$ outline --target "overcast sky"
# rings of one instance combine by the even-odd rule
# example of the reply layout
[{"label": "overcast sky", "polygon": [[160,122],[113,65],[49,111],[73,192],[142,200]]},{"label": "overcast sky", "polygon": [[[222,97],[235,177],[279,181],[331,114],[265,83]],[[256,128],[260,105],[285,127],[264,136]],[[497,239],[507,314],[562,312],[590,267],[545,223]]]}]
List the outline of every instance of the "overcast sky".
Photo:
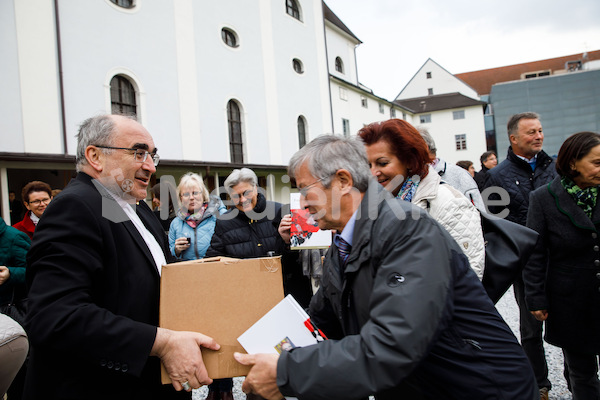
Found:
[{"label": "overcast sky", "polygon": [[332,10],[363,43],[356,49],[359,81],[364,85],[373,89],[375,94],[392,101],[429,57],[453,74],[503,66],[580,53],[585,51],[600,50],[600,0],[485,0],[476,1],[462,0],[426,0],[410,1],[388,0],[324,0]]}]

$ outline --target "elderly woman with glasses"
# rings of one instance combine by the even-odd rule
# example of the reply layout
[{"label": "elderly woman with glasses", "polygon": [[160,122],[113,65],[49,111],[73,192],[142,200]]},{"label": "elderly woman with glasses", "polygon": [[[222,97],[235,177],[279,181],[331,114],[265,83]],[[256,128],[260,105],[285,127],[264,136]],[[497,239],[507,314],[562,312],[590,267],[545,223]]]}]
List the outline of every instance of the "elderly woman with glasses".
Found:
[{"label": "elderly woman with glasses", "polygon": [[182,177],[177,189],[180,205],[176,217],[172,220],[169,231],[169,245],[172,254],[180,260],[192,260],[204,258],[211,241],[215,228],[217,216],[226,211],[225,207],[218,197],[209,195],[201,177],[197,174],[189,172]]}]

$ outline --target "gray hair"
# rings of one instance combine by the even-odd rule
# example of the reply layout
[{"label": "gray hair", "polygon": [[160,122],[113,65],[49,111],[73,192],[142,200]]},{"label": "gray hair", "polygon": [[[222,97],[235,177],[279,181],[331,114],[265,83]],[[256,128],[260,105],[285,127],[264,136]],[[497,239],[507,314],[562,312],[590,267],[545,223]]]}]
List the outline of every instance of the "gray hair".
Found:
[{"label": "gray hair", "polygon": [[181,192],[183,188],[193,186],[197,186],[202,194],[203,202],[209,201],[209,194],[208,190],[204,184],[202,177],[198,173],[188,172],[181,177],[179,184],[177,188],[177,194],[180,199],[181,197]]},{"label": "gray hair", "polygon": [[[111,115],[104,114],[92,117],[85,120],[80,126],[78,134],[76,135],[77,141],[76,169],[79,173],[83,166],[88,164],[85,155],[86,148],[91,145],[100,145],[109,146],[113,145],[113,134],[116,132],[114,120]],[[101,149],[104,150],[113,151],[109,149]]]},{"label": "gray hair", "polygon": [[227,191],[231,193],[233,187],[237,185],[242,182],[246,182],[251,184],[256,187],[258,184],[258,179],[255,173],[251,169],[247,168],[243,168],[239,169],[234,169],[229,176],[225,179],[224,185]]},{"label": "gray hair", "polygon": [[321,135],[313,140],[293,155],[289,162],[288,171],[288,175],[294,177],[297,170],[306,162],[309,172],[316,178],[322,178],[321,184],[326,188],[330,187],[333,175],[340,169],[345,169],[349,171],[353,180],[353,185],[362,193],[366,192],[371,175],[365,148],[364,144],[357,138],[346,138],[334,135]]},{"label": "gray hair", "polygon": [[511,116],[507,124],[507,130],[509,139],[511,135],[517,135],[518,129],[519,121],[523,119],[535,119],[539,120],[540,118],[539,114],[532,112],[524,112]]},{"label": "gray hair", "polygon": [[437,150],[435,142],[429,133],[427,128],[419,126],[416,128],[423,138],[427,145],[430,153],[437,155]]}]

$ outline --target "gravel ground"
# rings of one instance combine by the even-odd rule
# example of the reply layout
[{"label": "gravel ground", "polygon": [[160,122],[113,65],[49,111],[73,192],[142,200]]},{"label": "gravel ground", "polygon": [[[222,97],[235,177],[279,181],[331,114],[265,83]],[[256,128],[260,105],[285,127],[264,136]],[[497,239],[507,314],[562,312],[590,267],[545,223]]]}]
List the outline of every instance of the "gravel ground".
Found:
[{"label": "gravel ground", "polygon": [[[549,394],[550,400],[570,400],[573,398],[567,388],[566,382],[563,376],[563,358],[562,351],[557,347],[544,343],[549,370],[549,378],[552,383],[553,387]],[[519,319],[518,308],[511,288],[498,303],[497,308],[499,312],[513,331],[518,339],[519,337]],[[234,400],[245,400],[245,396],[241,390],[241,385],[244,378],[234,378]],[[205,386],[193,392],[193,400],[204,400],[208,392]]]}]

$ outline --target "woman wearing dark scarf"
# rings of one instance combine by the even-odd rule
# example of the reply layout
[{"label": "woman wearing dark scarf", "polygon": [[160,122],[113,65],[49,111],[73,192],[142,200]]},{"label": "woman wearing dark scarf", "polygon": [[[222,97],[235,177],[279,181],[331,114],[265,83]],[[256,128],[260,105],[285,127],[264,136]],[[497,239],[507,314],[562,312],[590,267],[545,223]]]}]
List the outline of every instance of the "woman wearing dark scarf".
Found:
[{"label": "woman wearing dark scarf", "polygon": [[181,207],[177,210],[177,216],[172,220],[169,231],[169,244],[171,253],[180,260],[194,260],[203,258],[210,244],[215,228],[217,216],[225,212],[226,208],[218,197],[210,196],[199,174],[189,172],[182,177],[177,189]]},{"label": "woman wearing dark scarf", "polygon": [[471,266],[481,281],[483,275],[485,258],[484,243],[479,212],[465,196],[451,186],[442,182],[441,178],[430,165],[431,159],[428,146],[418,130],[406,121],[398,119],[392,119],[370,124],[359,130],[358,135],[364,142],[371,171],[379,183],[398,198],[412,203],[426,210],[430,216],[443,226],[459,245],[469,260]]},{"label": "woman wearing dark scarf", "polygon": [[545,341],[562,348],[568,372],[564,372],[575,400],[600,399],[600,382],[597,375],[599,364],[600,342],[600,241],[598,229],[600,225],[600,205],[598,201],[598,187],[600,183],[600,134],[592,132],[580,132],[569,137],[560,148],[556,164],[558,176],[546,186],[541,187],[531,193],[526,225],[539,233],[538,251],[533,254],[525,268],[524,275],[527,306],[532,313],[539,321],[546,321]]}]

